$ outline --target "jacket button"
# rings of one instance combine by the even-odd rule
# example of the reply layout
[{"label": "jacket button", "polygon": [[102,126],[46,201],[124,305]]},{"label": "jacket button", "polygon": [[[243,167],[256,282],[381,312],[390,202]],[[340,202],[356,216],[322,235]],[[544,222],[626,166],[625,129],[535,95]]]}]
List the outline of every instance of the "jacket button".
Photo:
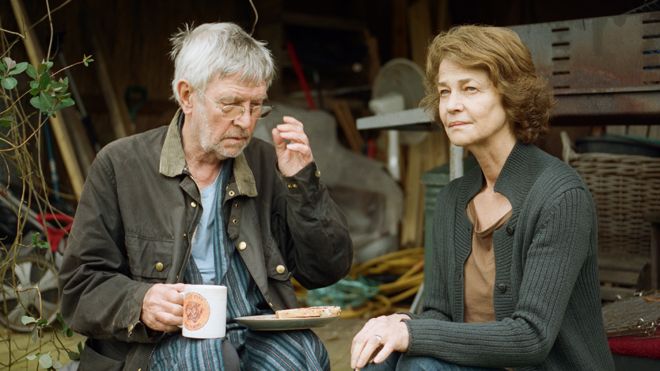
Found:
[{"label": "jacket button", "polygon": [[315,172],[315,176],[318,178],[320,178],[321,174],[321,171],[320,170],[316,170]]},{"label": "jacket button", "polygon": [[130,324],[127,328],[128,332],[131,333],[132,333],[134,329],[134,325],[132,324]]},{"label": "jacket button", "polygon": [[197,203],[195,202],[193,200],[190,204],[191,207],[195,208],[197,207]]},{"label": "jacket button", "polygon": [[232,190],[231,189],[228,193],[229,196],[231,197],[235,196],[235,192]]},{"label": "jacket button", "polygon": [[246,249],[247,247],[247,246],[246,242],[242,241],[238,244],[238,249],[242,251]]},{"label": "jacket button", "polygon": [[234,218],[231,220],[232,224],[236,224],[238,223],[238,219],[236,218]]},{"label": "jacket button", "polygon": [[496,286],[497,290],[501,293],[505,293],[507,289],[507,285],[503,283],[498,283]]},{"label": "jacket button", "polygon": [[156,271],[161,272],[162,272],[164,268],[164,264],[161,262],[157,262],[155,265],[155,267]]},{"label": "jacket button", "polygon": [[280,274],[284,273],[286,270],[286,268],[282,265],[278,265],[276,268],[276,272]]},{"label": "jacket button", "polygon": [[511,236],[512,235],[514,234],[514,230],[515,230],[513,226],[507,226],[506,229],[507,234]]}]

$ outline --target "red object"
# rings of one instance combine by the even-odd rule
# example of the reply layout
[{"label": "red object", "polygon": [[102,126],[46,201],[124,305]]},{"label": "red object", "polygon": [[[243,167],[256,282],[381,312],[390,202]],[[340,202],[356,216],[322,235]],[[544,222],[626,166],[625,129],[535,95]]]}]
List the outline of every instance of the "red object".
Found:
[{"label": "red object", "polygon": [[367,142],[367,156],[372,159],[375,159],[377,156],[377,152],[378,150],[376,142],[374,139],[369,139]]},{"label": "red object", "polygon": [[287,51],[301,88],[305,95],[308,106],[311,109],[316,109],[316,106],[312,97],[310,89],[306,81],[301,65],[299,61],[293,45],[291,42],[287,42]]},{"label": "red object", "polygon": [[656,359],[660,359],[660,337],[647,337],[625,336],[617,337],[608,338],[609,347],[613,353],[622,355]]},{"label": "red object", "polygon": [[[49,242],[51,251],[56,253],[60,242],[64,236],[70,232],[73,223],[73,219],[71,216],[64,214],[56,214],[49,213],[37,216],[38,221],[45,227],[48,242]],[[54,228],[51,224],[58,225]],[[55,223],[49,223],[51,222],[57,222]]]}]

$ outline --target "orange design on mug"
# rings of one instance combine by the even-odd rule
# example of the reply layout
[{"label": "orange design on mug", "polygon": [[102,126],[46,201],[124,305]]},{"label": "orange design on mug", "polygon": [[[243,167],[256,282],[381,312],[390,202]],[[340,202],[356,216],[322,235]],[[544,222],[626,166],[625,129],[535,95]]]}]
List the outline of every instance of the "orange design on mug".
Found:
[{"label": "orange design on mug", "polygon": [[208,301],[201,295],[194,292],[186,293],[184,300],[183,312],[183,324],[185,328],[191,331],[195,331],[200,329],[205,326],[208,321],[210,313],[210,307]]}]

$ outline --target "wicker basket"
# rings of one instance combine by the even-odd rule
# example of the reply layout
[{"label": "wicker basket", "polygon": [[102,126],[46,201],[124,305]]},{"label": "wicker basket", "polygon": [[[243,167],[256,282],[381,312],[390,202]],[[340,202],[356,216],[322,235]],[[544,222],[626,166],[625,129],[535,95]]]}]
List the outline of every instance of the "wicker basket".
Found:
[{"label": "wicker basket", "polygon": [[597,208],[599,232],[599,254],[618,255],[626,255],[647,258],[651,258],[651,225],[645,216],[660,212],[660,158],[641,156],[598,153],[577,154],[571,149],[570,140],[565,132],[561,132],[564,160],[578,171],[591,191]]}]

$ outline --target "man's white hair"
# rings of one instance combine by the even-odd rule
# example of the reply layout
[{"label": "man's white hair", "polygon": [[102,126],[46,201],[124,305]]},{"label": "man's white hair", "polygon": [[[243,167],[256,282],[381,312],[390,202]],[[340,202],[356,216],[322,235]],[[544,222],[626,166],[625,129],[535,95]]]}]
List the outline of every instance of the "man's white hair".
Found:
[{"label": "man's white hair", "polygon": [[239,80],[248,84],[257,84],[265,82],[269,87],[275,75],[275,68],[272,56],[265,42],[257,41],[235,24],[231,23],[207,23],[194,28],[187,24],[171,37],[172,48],[170,55],[174,62],[175,66],[172,88],[175,100],[180,104],[180,98],[177,91],[177,85],[179,81],[184,80],[188,81],[194,89],[205,90],[208,83],[214,78],[223,78],[234,75],[239,75]]}]

